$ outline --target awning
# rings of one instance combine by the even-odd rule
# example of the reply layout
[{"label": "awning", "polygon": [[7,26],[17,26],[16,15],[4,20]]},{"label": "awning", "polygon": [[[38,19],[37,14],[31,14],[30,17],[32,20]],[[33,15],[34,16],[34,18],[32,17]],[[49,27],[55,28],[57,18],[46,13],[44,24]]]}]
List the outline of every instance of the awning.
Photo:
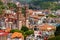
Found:
[{"label": "awning", "polygon": [[6,32],[2,31],[4,30],[0,30],[0,36],[6,36],[10,33]]}]

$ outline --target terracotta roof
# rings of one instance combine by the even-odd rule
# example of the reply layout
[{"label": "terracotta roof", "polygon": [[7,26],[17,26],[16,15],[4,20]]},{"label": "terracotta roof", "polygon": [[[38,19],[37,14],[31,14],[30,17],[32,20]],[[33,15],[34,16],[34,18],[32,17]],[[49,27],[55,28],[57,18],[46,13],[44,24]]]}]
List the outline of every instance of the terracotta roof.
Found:
[{"label": "terracotta roof", "polygon": [[44,14],[38,14],[38,16],[44,16]]},{"label": "terracotta roof", "polygon": [[56,29],[55,26],[50,25],[46,23],[47,24],[44,24],[39,27],[41,31],[42,30],[52,30]]},{"label": "terracotta roof", "polygon": [[31,16],[33,14],[33,10],[29,9],[31,10],[28,10]]},{"label": "terracotta roof", "polygon": [[[6,16],[6,18],[10,18],[16,20],[17,18],[14,15],[11,15],[9,14],[8,16]],[[10,16],[9,15],[10,15]]]},{"label": "terracotta roof", "polygon": [[39,19],[39,16],[29,16],[35,19]]},{"label": "terracotta roof", "polygon": [[5,32],[10,32],[11,29],[10,28],[6,28]]},{"label": "terracotta roof", "polygon": [[12,38],[17,38],[15,37],[19,38],[22,38],[23,37],[22,33],[16,32],[14,32],[11,37]]},{"label": "terracotta roof", "polygon": [[0,36],[5,36],[9,34],[8,32],[4,32],[3,30],[0,30]]}]

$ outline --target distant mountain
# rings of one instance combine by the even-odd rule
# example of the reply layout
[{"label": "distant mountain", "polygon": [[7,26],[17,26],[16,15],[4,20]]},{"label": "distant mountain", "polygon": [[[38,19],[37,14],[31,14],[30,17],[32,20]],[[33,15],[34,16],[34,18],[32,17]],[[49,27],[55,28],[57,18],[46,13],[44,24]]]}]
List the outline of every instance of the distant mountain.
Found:
[{"label": "distant mountain", "polygon": [[33,0],[16,0],[22,3],[24,2],[28,3],[32,1]]},{"label": "distant mountain", "polygon": [[37,1],[48,2],[48,1],[52,2],[56,1],[60,1],[60,0],[13,0],[15,3],[15,1],[24,2],[28,3],[33,1]]},{"label": "distant mountain", "polygon": [[35,1],[39,1],[42,2],[40,1],[45,2],[51,1],[49,2],[60,1],[58,0],[11,0],[15,2],[17,1],[23,3],[30,3],[34,1],[37,2]]},{"label": "distant mountain", "polygon": [[45,9],[49,7],[51,5],[53,5],[49,3],[53,2],[51,3],[56,2],[60,1],[60,0],[13,0],[15,3],[17,1],[21,3],[21,4],[25,4],[25,3],[29,4],[29,8],[36,9],[43,9],[41,8]]}]

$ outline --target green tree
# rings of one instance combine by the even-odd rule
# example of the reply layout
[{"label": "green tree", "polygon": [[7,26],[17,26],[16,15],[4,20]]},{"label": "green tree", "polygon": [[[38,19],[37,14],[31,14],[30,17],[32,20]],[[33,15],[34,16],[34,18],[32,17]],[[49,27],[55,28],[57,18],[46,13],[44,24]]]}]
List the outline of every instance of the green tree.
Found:
[{"label": "green tree", "polygon": [[24,40],[26,40],[26,37],[32,34],[34,34],[34,31],[33,30],[29,30],[26,26],[22,26],[21,30],[16,29],[12,29],[10,32],[10,33],[19,32],[23,34],[24,38]]},{"label": "green tree", "polygon": [[50,38],[47,40],[60,40],[60,36],[55,36],[57,37]]},{"label": "green tree", "polygon": [[26,37],[29,35],[34,34],[34,31],[33,30],[29,30],[26,26],[22,26],[21,31],[23,32],[21,32],[24,36],[24,40],[26,40]]},{"label": "green tree", "polygon": [[22,14],[23,12],[24,17],[26,17],[26,10],[24,6],[22,9]]},{"label": "green tree", "polygon": [[60,7],[59,3],[54,3],[56,2],[55,1],[57,2],[57,0],[37,0],[32,0],[31,3],[32,4],[34,5],[29,7],[33,9],[35,5],[37,9],[38,5],[41,9],[47,9],[56,10],[60,9]]},{"label": "green tree", "polygon": [[24,32],[28,31],[29,30],[26,26],[22,26],[21,30]]},{"label": "green tree", "polygon": [[8,7],[10,8],[11,7],[16,8],[17,7],[16,4],[12,3],[7,3]]},{"label": "green tree", "polygon": [[52,14],[48,14],[48,18],[49,17],[55,18],[59,16],[57,16]]},{"label": "green tree", "polygon": [[26,31],[21,33],[24,35],[24,40],[26,40],[26,37],[32,34],[34,34],[34,31],[32,30],[28,30]]},{"label": "green tree", "polygon": [[26,35],[30,35],[35,33],[34,32],[33,30],[29,30],[25,32]]},{"label": "green tree", "polygon": [[17,5],[14,3],[7,3],[7,7],[8,5],[9,9],[13,9],[13,11],[16,11],[17,9]]},{"label": "green tree", "polygon": [[55,5],[54,8],[51,9],[54,10],[55,10],[55,11],[59,9],[60,9],[60,4],[56,3],[53,4]]},{"label": "green tree", "polygon": [[55,35],[56,36],[60,35],[60,26],[59,24],[56,28]]},{"label": "green tree", "polygon": [[3,5],[3,2],[0,1],[0,16],[2,13],[3,8],[2,10]]},{"label": "green tree", "polygon": [[54,3],[49,1],[48,2],[44,2],[39,0],[38,1],[36,0],[31,2],[33,3],[32,4],[37,7],[39,6],[41,9],[51,9],[55,7]]},{"label": "green tree", "polygon": [[0,5],[3,5],[3,3],[4,2],[0,1]]},{"label": "green tree", "polygon": [[17,29],[12,29],[10,32],[10,33],[19,32],[21,32]]},{"label": "green tree", "polygon": [[7,9],[7,6],[4,5],[3,2],[0,1],[0,18],[2,16],[4,8],[5,9]]}]

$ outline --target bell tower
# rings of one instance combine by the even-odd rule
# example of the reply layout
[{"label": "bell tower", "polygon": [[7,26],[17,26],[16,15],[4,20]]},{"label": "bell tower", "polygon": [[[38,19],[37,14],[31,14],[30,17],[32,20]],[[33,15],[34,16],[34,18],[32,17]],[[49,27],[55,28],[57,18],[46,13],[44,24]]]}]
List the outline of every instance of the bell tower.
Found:
[{"label": "bell tower", "polygon": [[25,16],[26,23],[26,27],[30,28],[29,27],[29,19],[28,21],[29,15],[29,5],[27,3],[25,6],[26,11],[25,9],[26,13],[26,18]]},{"label": "bell tower", "polygon": [[21,9],[22,11],[22,5],[18,2],[16,3],[17,7],[17,26],[19,30],[21,29],[22,25],[22,20],[21,22],[22,18],[22,14]]},{"label": "bell tower", "polygon": [[29,16],[29,10],[28,12],[29,8],[29,5],[27,4],[25,5],[26,11],[26,20]]}]

